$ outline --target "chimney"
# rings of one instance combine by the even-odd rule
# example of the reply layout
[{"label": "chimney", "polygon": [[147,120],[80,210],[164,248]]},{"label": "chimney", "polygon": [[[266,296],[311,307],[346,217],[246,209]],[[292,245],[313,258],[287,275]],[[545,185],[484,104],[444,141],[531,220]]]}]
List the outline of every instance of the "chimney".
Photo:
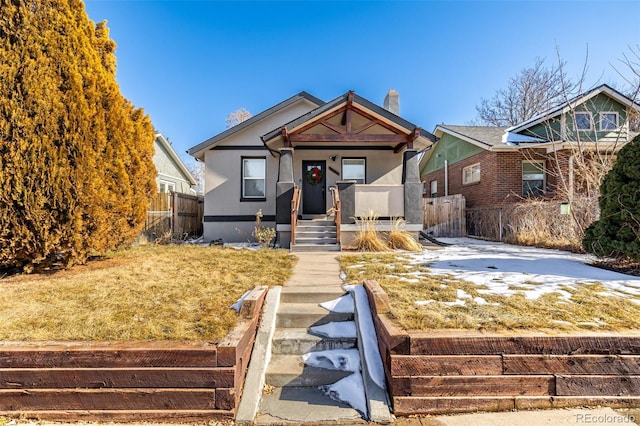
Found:
[{"label": "chimney", "polygon": [[399,95],[397,91],[393,89],[390,89],[386,96],[384,100],[384,105],[383,103],[384,108],[396,115],[399,115]]}]

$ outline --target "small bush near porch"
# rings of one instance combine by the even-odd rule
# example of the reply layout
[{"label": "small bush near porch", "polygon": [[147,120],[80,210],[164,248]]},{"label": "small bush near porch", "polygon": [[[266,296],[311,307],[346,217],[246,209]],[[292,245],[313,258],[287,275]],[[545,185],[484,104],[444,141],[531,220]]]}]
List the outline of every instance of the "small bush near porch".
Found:
[{"label": "small bush near porch", "polygon": [[237,313],[229,307],[247,291],[259,285],[275,286],[283,284],[291,273],[295,259],[288,252],[276,250],[237,250],[226,248],[189,245],[143,245],[111,254],[103,259],[67,270],[48,274],[21,275],[0,279],[0,340],[25,341],[55,340],[59,341],[196,340],[219,341],[236,325]]}]

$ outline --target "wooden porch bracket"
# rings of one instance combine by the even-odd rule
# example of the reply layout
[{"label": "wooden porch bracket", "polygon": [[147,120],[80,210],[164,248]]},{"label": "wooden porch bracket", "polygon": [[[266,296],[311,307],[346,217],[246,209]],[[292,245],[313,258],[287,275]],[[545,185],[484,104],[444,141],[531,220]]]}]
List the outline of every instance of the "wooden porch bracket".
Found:
[{"label": "wooden porch bracket", "polygon": [[284,147],[289,148],[291,147],[291,143],[287,128],[285,127],[287,126],[283,126],[281,130],[283,141],[284,139]]}]

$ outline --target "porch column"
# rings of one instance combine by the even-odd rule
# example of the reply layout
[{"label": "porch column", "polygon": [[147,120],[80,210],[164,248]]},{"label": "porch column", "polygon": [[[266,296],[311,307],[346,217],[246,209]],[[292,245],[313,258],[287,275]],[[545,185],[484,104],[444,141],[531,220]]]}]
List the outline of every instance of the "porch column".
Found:
[{"label": "porch column", "polygon": [[293,148],[280,148],[279,165],[279,169],[278,180],[276,184],[276,224],[291,224],[291,203],[293,196],[294,181],[293,172]]},{"label": "porch column", "polygon": [[336,184],[339,190],[341,217],[341,224],[355,224],[355,187],[356,181],[337,181]]},{"label": "porch column", "polygon": [[422,200],[423,196],[423,184],[420,180],[419,165],[418,161],[419,159],[418,152],[414,149],[406,149],[403,155],[403,161],[402,182],[404,186],[404,220],[409,224],[423,224]]}]

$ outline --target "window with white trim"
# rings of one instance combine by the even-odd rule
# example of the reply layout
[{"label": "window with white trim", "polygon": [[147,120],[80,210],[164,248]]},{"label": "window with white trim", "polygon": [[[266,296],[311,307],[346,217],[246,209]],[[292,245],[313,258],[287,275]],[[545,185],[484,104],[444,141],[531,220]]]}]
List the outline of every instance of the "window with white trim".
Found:
[{"label": "window with white trim", "polygon": [[438,195],[438,189],[437,180],[432,180],[430,183],[430,197],[432,198],[436,198]]},{"label": "window with white trim", "polygon": [[599,112],[599,127],[601,131],[616,130],[618,127],[618,112]]},{"label": "window with white trim", "polygon": [[480,181],[480,173],[481,175],[480,162],[472,165],[462,168],[462,183],[466,185],[467,184],[475,183]]},{"label": "window with white trim", "polygon": [[264,200],[266,197],[265,187],[266,187],[266,157],[242,157],[242,178],[241,199],[246,200]]},{"label": "window with white trim", "polygon": [[543,195],[545,191],[545,182],[544,161],[526,161],[522,163],[522,193],[523,197]]},{"label": "window with white trim", "polygon": [[342,158],[342,180],[355,180],[359,184],[366,184],[366,158]]},{"label": "window with white trim", "polygon": [[170,193],[175,192],[175,183],[171,182],[163,181],[159,181],[158,186],[158,192],[161,193]]},{"label": "window with white trim", "polygon": [[592,130],[592,118],[590,112],[575,112],[575,125],[577,130]]}]

